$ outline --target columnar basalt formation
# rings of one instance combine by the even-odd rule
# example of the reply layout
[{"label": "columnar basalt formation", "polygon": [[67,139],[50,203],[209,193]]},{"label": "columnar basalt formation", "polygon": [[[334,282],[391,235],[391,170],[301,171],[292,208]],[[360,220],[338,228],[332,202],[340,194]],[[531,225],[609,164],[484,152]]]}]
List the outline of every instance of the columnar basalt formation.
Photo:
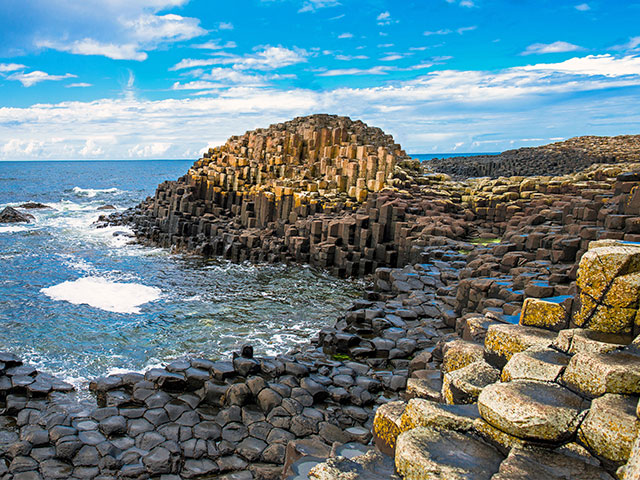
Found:
[{"label": "columnar basalt formation", "polygon": [[308,344],[276,357],[257,357],[248,346],[229,359],[182,358],[144,374],[116,374],[91,383],[96,406],[75,405],[68,387],[4,354],[0,362],[0,477],[4,480],[28,478],[100,478],[341,479],[568,479],[628,480],[640,478],[640,286],[640,163],[592,164],[594,159],[636,149],[635,138],[593,141],[586,151],[585,170],[560,176],[482,178],[459,182],[407,159],[397,145],[380,131],[340,117],[313,116],[235,137],[197,162],[185,178],[164,184],[138,209],[110,219],[132,223],[141,241],[239,260],[304,262],[327,268],[337,275],[368,275],[372,287],[334,323],[321,329]]}]

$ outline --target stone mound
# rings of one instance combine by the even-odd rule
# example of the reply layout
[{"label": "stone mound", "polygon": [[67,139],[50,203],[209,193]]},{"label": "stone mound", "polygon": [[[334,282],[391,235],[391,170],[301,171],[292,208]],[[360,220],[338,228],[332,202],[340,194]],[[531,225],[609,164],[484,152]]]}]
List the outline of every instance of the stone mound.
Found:
[{"label": "stone mound", "polygon": [[515,176],[558,175],[564,175],[580,171],[596,163],[615,163],[637,161],[640,157],[640,135],[625,135],[613,137],[604,137],[590,136],[576,137],[565,141],[538,147],[510,150],[497,155],[489,155],[436,159],[428,163],[435,171],[445,173],[457,178]]}]

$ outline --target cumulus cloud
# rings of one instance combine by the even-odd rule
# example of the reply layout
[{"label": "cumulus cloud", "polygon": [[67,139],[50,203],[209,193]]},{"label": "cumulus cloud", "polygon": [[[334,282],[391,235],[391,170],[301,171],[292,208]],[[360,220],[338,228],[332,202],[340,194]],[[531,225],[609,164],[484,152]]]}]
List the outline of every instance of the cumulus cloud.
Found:
[{"label": "cumulus cloud", "polygon": [[[30,19],[31,28],[11,31],[12,25],[7,31],[0,33],[0,40],[6,50],[17,49],[28,51],[40,49],[52,49],[82,55],[99,55],[118,60],[145,60],[148,52],[164,44],[191,39],[208,33],[199,24],[199,19],[168,13],[161,15],[160,11],[183,5],[188,0],[135,0],[128,2],[121,0],[86,0],[81,5],[71,0],[63,0],[52,2],[45,0],[34,0],[21,3],[19,15]],[[6,5],[0,4],[0,15],[4,13],[9,18],[17,13],[12,10],[11,1]]]},{"label": "cumulus cloud", "polygon": [[218,56],[207,59],[184,59],[169,70],[176,70],[185,69],[203,66],[218,65],[230,65],[237,70],[273,70],[305,62],[308,54],[305,50],[296,48],[290,49],[279,46],[278,47],[268,46],[254,53],[243,55],[230,55]]},{"label": "cumulus cloud", "polygon": [[353,38],[353,34],[348,32],[346,32],[339,35],[338,36],[339,39],[346,39]]},{"label": "cumulus cloud", "polygon": [[200,44],[192,45],[193,48],[209,50],[215,50],[232,49],[237,47],[236,43],[232,41],[228,41],[223,44],[220,43],[220,39],[215,41],[211,41]]},{"label": "cumulus cloud", "polygon": [[0,73],[12,72],[13,71],[25,69],[28,68],[24,65],[15,63],[0,63]]},{"label": "cumulus cloud", "polygon": [[[220,145],[231,135],[297,116],[322,111],[336,112],[365,120],[390,132],[410,151],[449,151],[456,147],[461,151],[511,148],[511,139],[544,139],[571,134],[609,134],[635,131],[640,120],[640,106],[634,101],[640,89],[640,58],[634,56],[618,57],[602,55],[579,57],[558,63],[538,64],[493,71],[470,71],[448,70],[432,71],[411,80],[386,82],[383,86],[368,88],[340,88],[323,91],[297,88],[284,91],[269,87],[242,86],[218,90],[210,95],[187,99],[145,100],[127,97],[86,102],[64,102],[56,104],[39,104],[24,108],[0,108],[0,158],[69,158],[69,148],[78,153],[85,147],[90,151],[103,150],[102,158],[151,157],[182,158],[188,150],[196,155],[204,139]],[[100,140],[99,134],[118,139],[113,144]],[[339,73],[357,75],[363,72],[349,69]],[[93,139],[95,143],[87,147],[87,139]]]},{"label": "cumulus cloud", "polygon": [[629,41],[624,44],[611,47],[611,51],[612,50],[622,51],[632,53],[636,53],[640,52],[640,36],[639,36],[629,38]]},{"label": "cumulus cloud", "polygon": [[389,11],[386,11],[379,14],[376,19],[379,26],[384,26],[389,25],[393,23],[398,23],[398,21],[397,20],[393,20]]},{"label": "cumulus cloud", "polygon": [[12,74],[6,78],[10,80],[15,80],[21,82],[23,86],[30,87],[40,82],[45,81],[58,81],[69,78],[75,78],[78,76],[68,73],[61,75],[52,75],[45,72],[36,70],[28,73],[21,72],[17,72]]},{"label": "cumulus cloud", "polygon": [[584,50],[584,48],[567,42],[561,41],[557,41],[549,44],[539,43],[535,43],[527,47],[521,54],[522,55],[540,54],[555,53],[560,53],[577,51]]},{"label": "cumulus cloud", "polygon": [[591,10],[591,8],[589,4],[587,3],[583,3],[579,4],[574,7],[576,10],[584,12],[587,11]]}]

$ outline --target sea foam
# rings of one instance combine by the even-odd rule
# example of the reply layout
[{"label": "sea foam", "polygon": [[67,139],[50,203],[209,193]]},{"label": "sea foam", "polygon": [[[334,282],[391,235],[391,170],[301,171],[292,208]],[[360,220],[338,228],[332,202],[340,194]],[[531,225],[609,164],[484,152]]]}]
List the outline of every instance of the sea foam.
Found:
[{"label": "sea foam", "polygon": [[141,312],[139,306],[158,299],[162,293],[160,289],[135,283],[122,283],[114,282],[104,278],[89,276],[73,281],[68,281],[46,288],[41,289],[42,293],[54,300],[66,301],[76,305],[84,304],[110,312],[137,314]]},{"label": "sea foam", "polygon": [[77,195],[92,198],[99,194],[105,194],[118,193],[121,191],[117,188],[99,189],[82,188],[76,186],[71,190]]}]

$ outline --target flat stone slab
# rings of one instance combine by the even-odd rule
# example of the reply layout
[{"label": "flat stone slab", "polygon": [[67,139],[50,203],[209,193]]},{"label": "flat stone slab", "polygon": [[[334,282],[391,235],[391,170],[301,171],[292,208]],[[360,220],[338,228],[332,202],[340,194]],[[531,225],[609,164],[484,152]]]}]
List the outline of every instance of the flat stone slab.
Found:
[{"label": "flat stone slab", "polygon": [[489,480],[493,474],[497,472],[504,457],[492,447],[468,435],[453,431],[442,431],[427,427],[421,427],[402,433],[398,438],[395,461],[397,471],[404,480],[422,480],[426,479],[441,480]]},{"label": "flat stone slab", "polygon": [[536,345],[522,352],[514,354],[504,368],[502,372],[501,378],[503,382],[520,379],[552,382],[556,380],[572,358],[570,356],[548,347]]},{"label": "flat stone slab", "polygon": [[608,393],[640,395],[640,355],[632,352],[616,351],[606,354],[580,353],[573,356],[563,376],[563,382],[573,389],[590,396],[595,397]]},{"label": "flat stone slab", "polygon": [[444,375],[442,390],[442,397],[447,404],[468,404],[475,403],[482,389],[488,385],[494,383],[500,379],[500,371],[482,360],[468,365],[460,369],[448,373]]},{"label": "flat stone slab", "polygon": [[569,456],[550,450],[545,449],[516,447],[511,450],[507,458],[503,461],[497,474],[493,476],[490,480],[529,480],[533,479],[556,480],[576,479],[585,480],[614,480],[614,478],[599,466],[584,462],[578,458]]},{"label": "flat stone slab", "polygon": [[308,478],[318,480],[400,480],[399,476],[395,474],[393,459],[378,452],[371,451],[351,459],[341,456],[330,458],[325,462],[318,464],[309,471]]},{"label": "flat stone slab", "polygon": [[515,325],[502,324],[500,325],[493,325],[489,327],[485,341],[485,359],[492,365],[502,368],[511,358],[515,354],[523,351],[535,345],[548,346],[553,343],[557,336],[557,333],[534,327]]},{"label": "flat stone slab", "polygon": [[583,352],[600,353],[605,353],[619,349],[621,349],[630,344],[633,338],[629,335],[605,333],[581,328],[561,330],[553,346],[559,350],[572,355]]},{"label": "flat stone slab", "polygon": [[586,405],[583,399],[566,388],[557,384],[525,380],[518,380],[513,382],[492,384],[483,389],[478,400],[478,405],[481,416],[490,424],[504,432],[519,438],[536,441],[555,442],[560,442],[569,438],[576,432],[581,417],[580,413]]},{"label": "flat stone slab", "polygon": [[449,429],[462,432],[470,430],[473,426],[474,421],[479,417],[478,409],[476,404],[468,405],[449,405],[435,402],[424,399],[412,399],[408,403],[401,417],[401,430],[404,431],[419,427],[433,427],[441,429]]},{"label": "flat stone slab", "polygon": [[612,394],[607,394],[592,401],[591,407],[578,432],[578,436],[581,442],[594,454],[616,463],[625,463],[629,458],[633,442],[640,428],[640,420],[636,415],[636,408],[638,404],[638,397]]},{"label": "flat stone slab", "polygon": [[482,345],[480,344],[463,340],[456,340],[447,343],[443,347],[443,360],[441,370],[443,373],[448,373],[459,369],[483,359],[484,350]]}]

